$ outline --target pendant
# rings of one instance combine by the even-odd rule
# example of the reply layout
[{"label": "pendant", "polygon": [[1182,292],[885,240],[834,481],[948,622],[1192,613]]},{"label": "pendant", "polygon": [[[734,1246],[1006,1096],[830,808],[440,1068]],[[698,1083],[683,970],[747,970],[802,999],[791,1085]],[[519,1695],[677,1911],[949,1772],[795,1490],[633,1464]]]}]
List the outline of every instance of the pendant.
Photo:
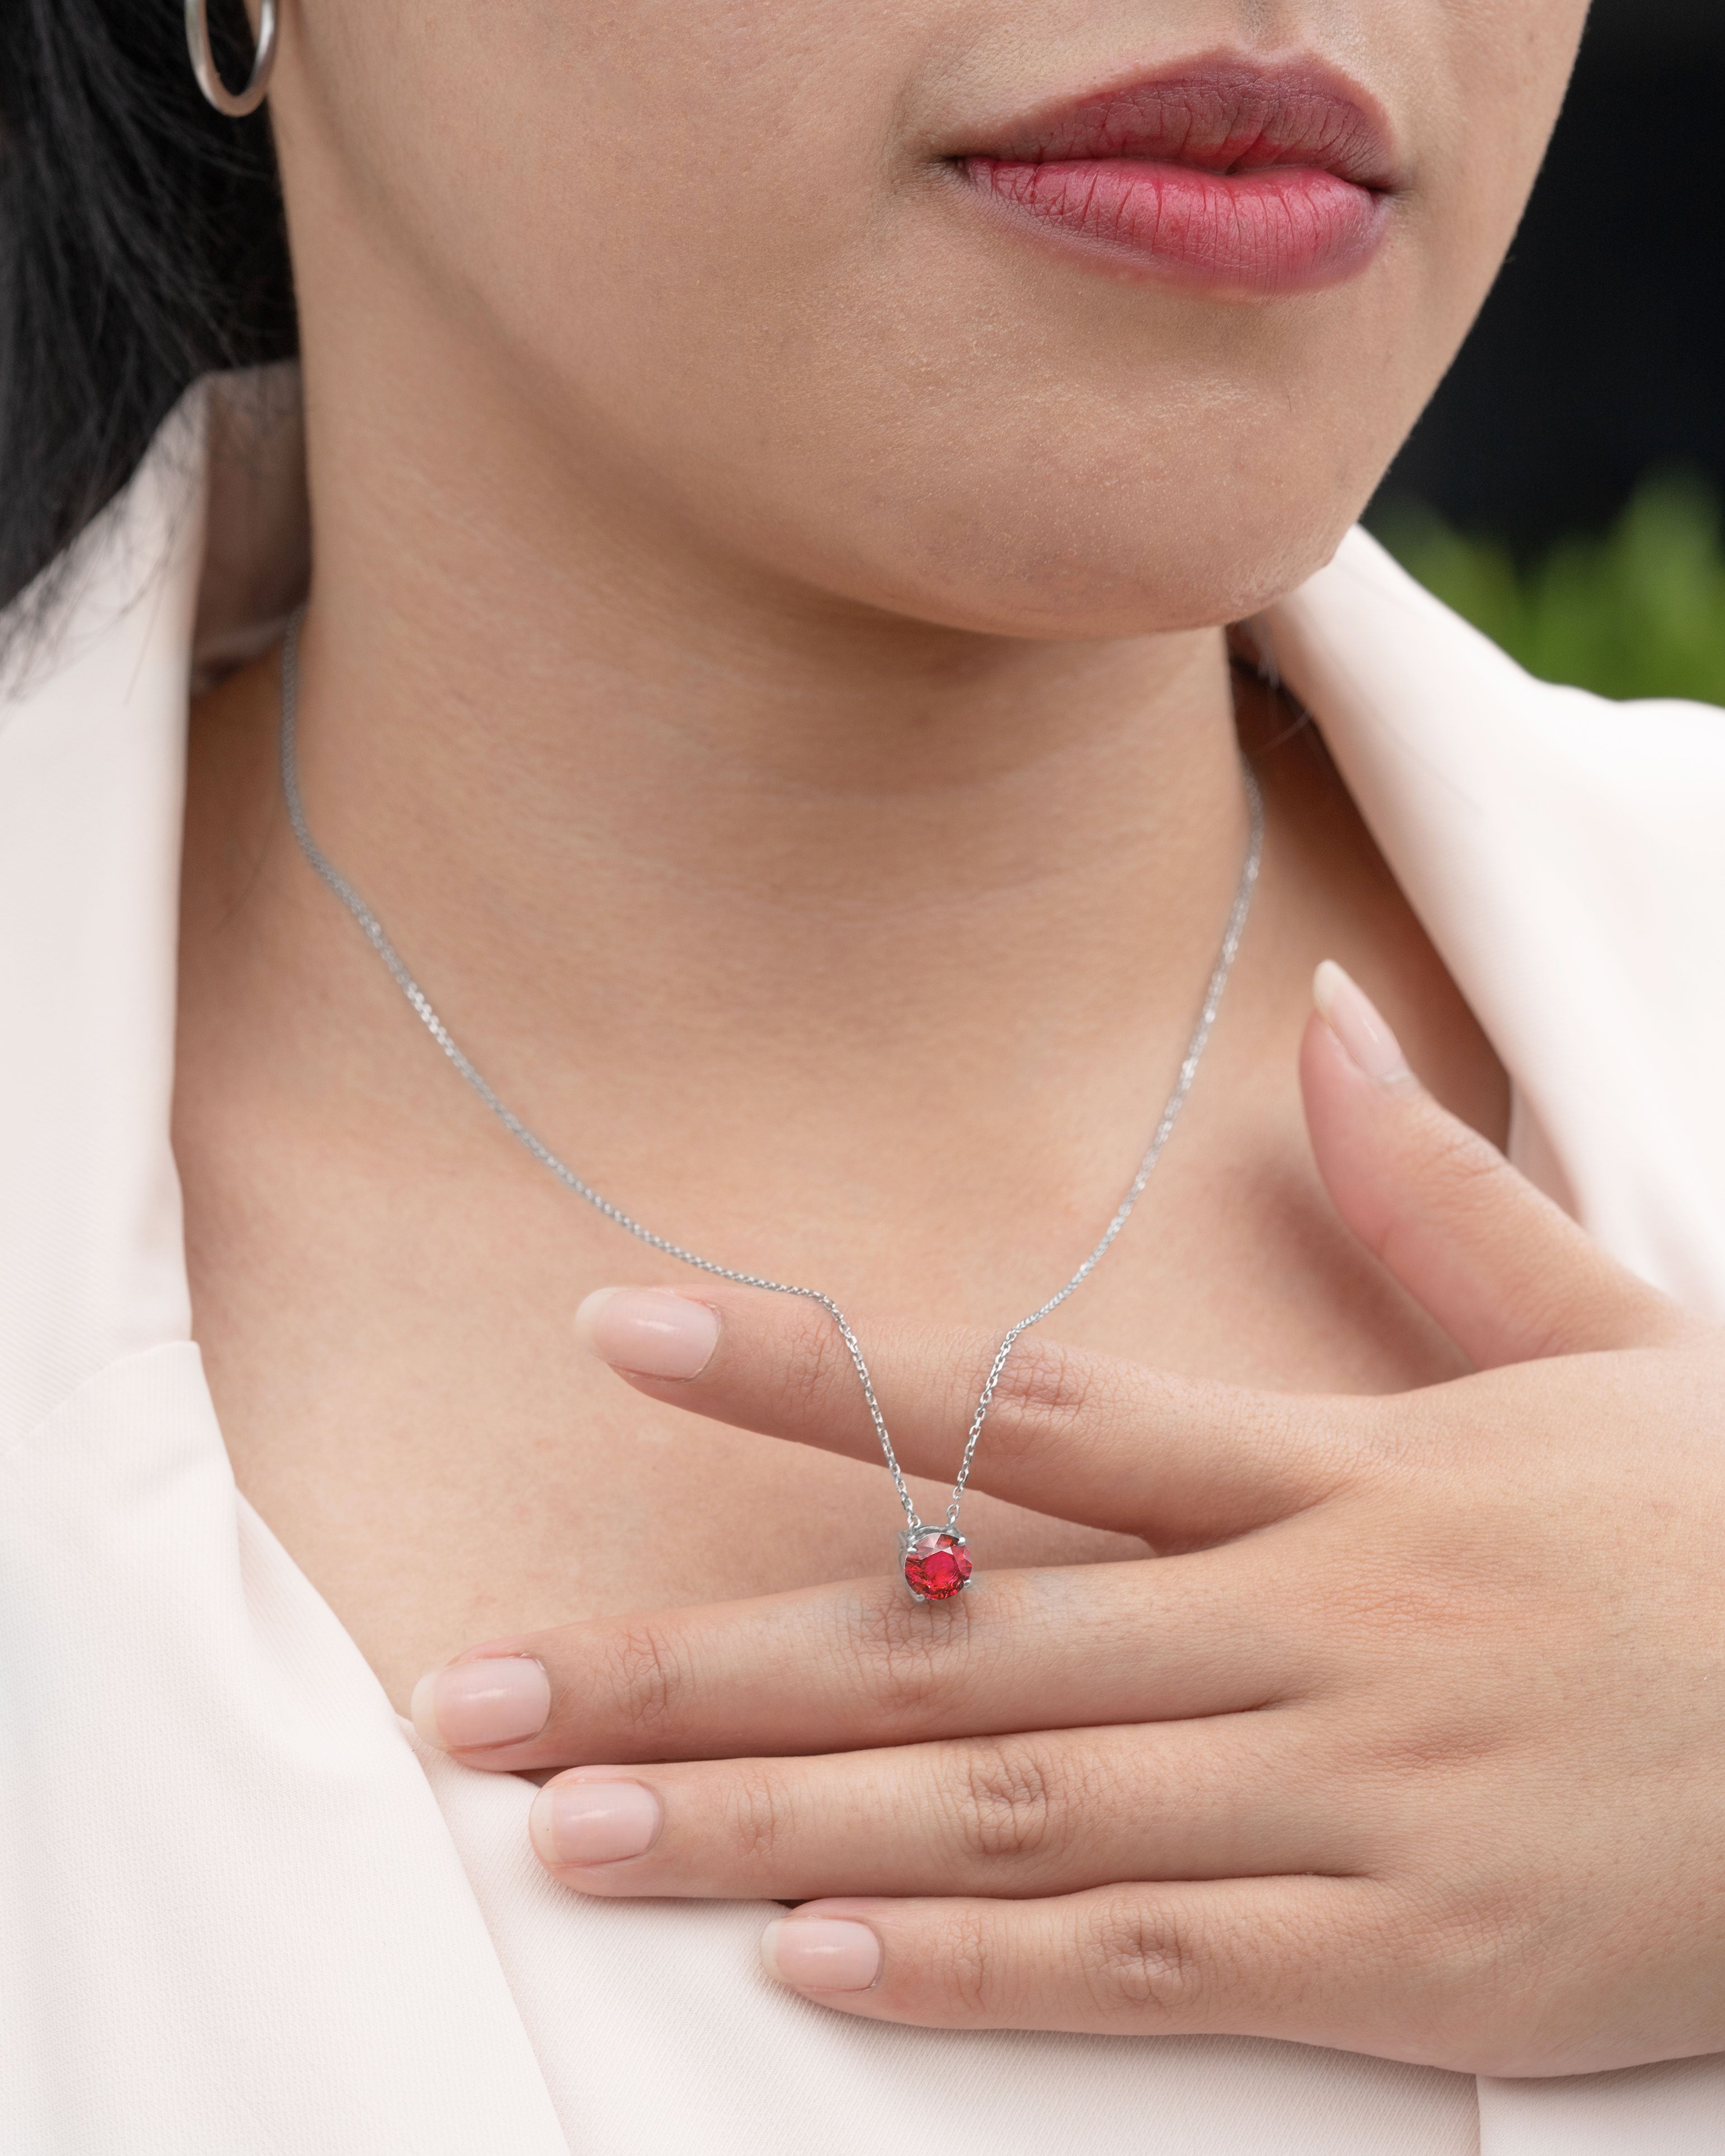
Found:
[{"label": "pendant", "polygon": [[967,1587],[973,1568],[964,1537],[953,1531],[918,1526],[902,1531],[898,1540],[905,1579],[914,1598],[920,1601],[939,1601],[953,1598]]}]

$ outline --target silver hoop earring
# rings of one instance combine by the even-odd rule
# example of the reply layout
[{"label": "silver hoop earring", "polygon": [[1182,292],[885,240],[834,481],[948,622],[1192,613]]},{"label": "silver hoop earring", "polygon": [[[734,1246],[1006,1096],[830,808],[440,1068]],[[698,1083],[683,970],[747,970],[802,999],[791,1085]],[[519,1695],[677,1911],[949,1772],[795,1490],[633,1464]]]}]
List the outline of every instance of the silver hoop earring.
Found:
[{"label": "silver hoop earring", "polygon": [[250,79],[242,92],[229,91],[218,69],[211,44],[208,21],[208,0],[185,0],[185,23],[189,54],[198,86],[210,105],[232,119],[246,116],[259,109],[267,95],[276,54],[278,0],[261,0],[259,25],[255,56]]}]

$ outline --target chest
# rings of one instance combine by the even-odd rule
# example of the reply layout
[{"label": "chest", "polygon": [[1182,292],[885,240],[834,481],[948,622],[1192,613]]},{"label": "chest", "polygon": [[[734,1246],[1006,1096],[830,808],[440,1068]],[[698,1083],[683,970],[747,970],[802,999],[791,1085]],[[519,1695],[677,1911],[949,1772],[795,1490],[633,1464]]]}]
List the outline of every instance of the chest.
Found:
[{"label": "chest", "polygon": [[[484,1637],[598,1614],[735,1598],[888,1567],[900,1516],[882,1469],[727,1428],[642,1398],[576,1345],[572,1312],[590,1289],[618,1281],[688,1286],[692,1276],[596,1217],[480,1117],[449,1158],[428,1166],[379,1132],[277,1129],[264,1148],[238,1106],[187,1120],[181,1147],[197,1330],[239,1482],[401,1700],[423,1668]],[[1397,1389],[1450,1373],[1455,1352],[1341,1229],[1310,1163],[1292,1085],[1236,1077],[1192,1110],[1125,1235],[1049,1329],[1076,1344],[1228,1381],[1320,1390]],[[868,1345],[869,1317],[917,1317],[1004,1331],[1055,1286],[1089,1226],[1078,1204],[1038,1240],[1034,1211],[979,1221],[795,1221],[770,1198],[754,1216],[733,1202],[735,1248],[839,1293]],[[1104,1559],[1134,1548],[1126,1539],[1009,1507],[987,1494],[986,1433],[964,1518],[973,1547],[993,1567]],[[771,1187],[766,1162],[732,1171],[736,1189]]]}]

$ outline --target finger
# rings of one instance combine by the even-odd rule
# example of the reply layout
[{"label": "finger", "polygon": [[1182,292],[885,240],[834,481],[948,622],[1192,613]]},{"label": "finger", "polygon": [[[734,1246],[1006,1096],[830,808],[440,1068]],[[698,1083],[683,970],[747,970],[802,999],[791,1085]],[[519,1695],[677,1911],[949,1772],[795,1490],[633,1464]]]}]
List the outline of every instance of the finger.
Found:
[{"label": "finger", "polygon": [[567,1885],[599,1895],[799,1900],[836,1894],[1030,1897],[1068,1893],[1123,1878],[1194,1879],[1357,1870],[1349,1831],[1323,1774],[1296,1771],[1290,1717],[1249,1715],[1162,1725],[1029,1733],[798,1759],[770,1758],[643,1769],[581,1768],[546,1784],[531,1807],[531,1840],[542,1863]]},{"label": "finger", "polygon": [[1307,1024],[1300,1069],[1307,1121],[1319,1169],[1341,1215],[1352,1229],[1481,1368],[1555,1355],[1661,1343],[1681,1337],[1688,1323],[1665,1297],[1611,1260],[1577,1224],[1517,1172],[1491,1144],[1443,1108],[1418,1084],[1381,1014],[1340,968],[1326,962],[1314,986],[1320,1012]]},{"label": "finger", "polygon": [[[1365,1423],[1361,1402],[1255,1392],[1174,1377],[1123,1359],[1080,1352],[1034,1332],[1017,1342],[998,1381],[973,1480],[996,1496],[1062,1518],[1137,1534],[1160,1548],[1189,1548],[1242,1533],[1318,1502],[1347,1481]],[[881,1455],[853,1360],[834,1322],[818,1305],[745,1290],[715,1288],[694,1296],[668,1289],[603,1289],[583,1303],[577,1321],[583,1342],[642,1392],[724,1422],[874,1461]],[[870,1321],[864,1328],[874,1383],[900,1460],[907,1473],[951,1479],[999,1337]]]},{"label": "finger", "polygon": [[1073,1896],[1028,1901],[964,1898],[876,1901],[849,1897],[806,1905],[768,1927],[762,1948],[768,1974],[824,2005],[870,2019],[950,2029],[1022,2029],[1134,2035],[1237,2034],[1328,2044],[1398,2056],[1384,2002],[1411,1988],[1397,1963],[1398,1912],[1389,1892],[1369,1879],[1300,1876],[1203,1882],[1109,1885]]},{"label": "finger", "polygon": [[511,1772],[546,1766],[839,1751],[952,1735],[1210,1715],[1261,1707],[1308,1684],[1327,1653],[1317,1615],[1301,1626],[1298,1553],[1266,1542],[1177,1559],[983,1574],[971,1592],[947,1604],[917,1604],[891,1579],[847,1583],[747,1601],[598,1621],[492,1642],[421,1680],[412,1701],[414,1724],[425,1740],[473,1763]]}]

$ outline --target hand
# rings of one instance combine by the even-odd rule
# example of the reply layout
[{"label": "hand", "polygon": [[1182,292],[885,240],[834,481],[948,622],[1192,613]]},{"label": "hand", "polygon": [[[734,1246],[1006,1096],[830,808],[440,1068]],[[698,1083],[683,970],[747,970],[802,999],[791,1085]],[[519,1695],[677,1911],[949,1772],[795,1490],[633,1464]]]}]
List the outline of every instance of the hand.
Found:
[{"label": "hand", "polygon": [[[1009,1364],[977,1460],[977,1484],[1040,1511],[1139,1535],[1164,1555],[1137,1562],[979,1576],[956,1601],[920,1606],[891,1578],[494,1641],[421,1685],[415,1718],[470,1763],[516,1770],[575,1763],[535,1801],[534,1844],[557,1877],[588,1895],[767,1897],[803,1903],[767,1936],[772,1973],[845,2012],[933,2026],[1271,2035],[1497,2075],[1578,2072],[1725,2048],[1725,1341],[1625,1273],[1408,1076],[1381,1022],[1344,979],[1331,1026],[1314,1019],[1301,1051],[1307,1117],[1320,1167],[1343,1218],[1470,1355],[1479,1374],[1393,1398],[1304,1398],[1188,1382],[1027,1335]],[[633,1378],[653,1396],[793,1440],[875,1456],[853,1370],[825,1314],[755,1294],[701,1290],[680,1306],[691,1378]],[[994,1343],[979,1336],[868,1328],[907,1471],[942,1475]],[[665,1300],[624,1291],[596,1313],[608,1359],[647,1363]]]}]

